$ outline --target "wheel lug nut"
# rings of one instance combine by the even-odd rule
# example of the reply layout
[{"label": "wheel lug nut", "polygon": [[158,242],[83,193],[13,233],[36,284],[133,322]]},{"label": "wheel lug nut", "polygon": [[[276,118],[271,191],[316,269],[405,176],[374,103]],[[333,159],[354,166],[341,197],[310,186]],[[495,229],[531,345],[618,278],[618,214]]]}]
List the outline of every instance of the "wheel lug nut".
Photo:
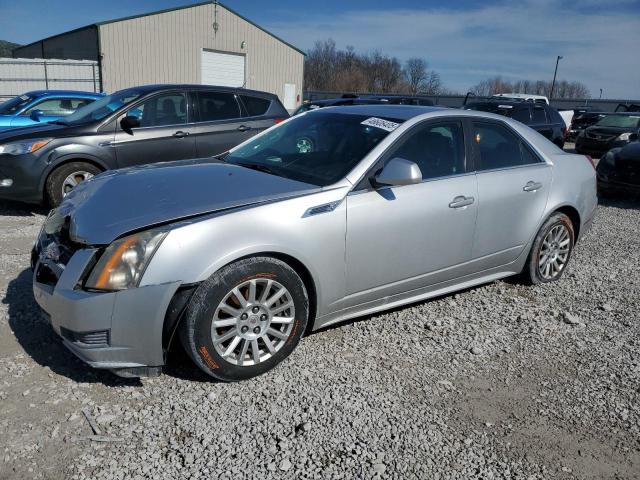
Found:
[{"label": "wheel lug nut", "polygon": [[259,308],[258,306],[254,306],[252,309],[253,314],[254,313],[258,313],[259,312]]},{"label": "wheel lug nut", "polygon": [[259,334],[260,332],[260,327],[255,327],[253,330],[253,331],[255,334]]},{"label": "wheel lug nut", "polygon": [[241,333],[243,333],[243,334],[247,332],[250,329],[246,326],[243,326],[241,329]]},{"label": "wheel lug nut", "polygon": [[241,320],[246,320],[248,317],[249,316],[245,313],[244,312],[241,316]]},{"label": "wheel lug nut", "polygon": [[267,315],[266,314],[262,314],[260,317],[261,322],[262,321],[266,321],[267,317]]}]

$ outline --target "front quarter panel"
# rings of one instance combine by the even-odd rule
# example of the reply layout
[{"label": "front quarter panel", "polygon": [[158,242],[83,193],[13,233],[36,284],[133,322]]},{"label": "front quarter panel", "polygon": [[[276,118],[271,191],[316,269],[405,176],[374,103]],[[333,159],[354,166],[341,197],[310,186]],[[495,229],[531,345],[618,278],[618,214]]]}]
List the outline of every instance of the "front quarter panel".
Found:
[{"label": "front quarter panel", "polygon": [[[178,281],[184,284],[201,282],[225,265],[243,257],[271,252],[292,257],[302,263],[310,273],[316,289],[318,316],[333,311],[335,305],[344,295],[345,270],[344,257],[346,218],[346,208],[344,198],[348,190],[347,186],[331,190],[278,202],[220,213],[179,224],[168,234],[151,261],[141,282],[141,286]],[[304,217],[309,208],[335,201],[341,202],[334,211]]]}]

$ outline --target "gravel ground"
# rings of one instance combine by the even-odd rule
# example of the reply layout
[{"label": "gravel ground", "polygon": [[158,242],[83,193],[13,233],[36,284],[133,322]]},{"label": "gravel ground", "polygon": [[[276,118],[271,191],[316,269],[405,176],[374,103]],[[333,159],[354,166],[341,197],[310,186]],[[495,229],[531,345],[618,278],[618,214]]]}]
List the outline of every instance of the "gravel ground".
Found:
[{"label": "gravel ground", "polygon": [[[640,202],[611,201],[600,206],[594,228],[578,246],[564,279],[550,286],[524,287],[513,281],[498,282],[346,324],[307,336],[289,359],[264,377],[236,384],[212,383],[189,364],[182,352],[173,354],[165,374],[158,378],[126,381],[102,371],[93,371],[69,354],[40,317],[30,289],[29,248],[43,219],[43,212],[0,202],[0,479],[274,478],[585,479],[640,479],[640,320],[637,308],[640,289]],[[95,436],[83,410],[99,429],[101,437]]]}]

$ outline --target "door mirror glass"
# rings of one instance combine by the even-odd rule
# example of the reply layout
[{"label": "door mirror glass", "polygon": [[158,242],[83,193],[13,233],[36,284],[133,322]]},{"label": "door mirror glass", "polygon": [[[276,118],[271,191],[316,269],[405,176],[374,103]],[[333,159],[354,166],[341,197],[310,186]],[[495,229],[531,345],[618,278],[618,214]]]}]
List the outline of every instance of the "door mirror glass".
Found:
[{"label": "door mirror glass", "polygon": [[45,114],[44,113],[42,110],[38,109],[35,109],[30,112],[30,118],[34,121],[39,122],[41,117]]},{"label": "door mirror glass", "polygon": [[376,175],[374,180],[377,186],[401,186],[422,183],[422,174],[420,169],[416,163],[399,157],[394,157],[385,165],[381,172]]},{"label": "door mirror glass", "polygon": [[121,120],[121,126],[124,131],[129,132],[134,128],[136,128],[140,127],[140,119],[137,117],[130,114],[129,114]]}]

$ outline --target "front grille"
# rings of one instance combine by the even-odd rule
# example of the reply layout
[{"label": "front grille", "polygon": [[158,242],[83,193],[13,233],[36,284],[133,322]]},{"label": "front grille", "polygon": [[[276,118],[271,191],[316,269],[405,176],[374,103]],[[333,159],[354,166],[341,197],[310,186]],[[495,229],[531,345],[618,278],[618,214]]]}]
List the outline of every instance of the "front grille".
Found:
[{"label": "front grille", "polygon": [[586,134],[587,137],[593,139],[599,140],[606,141],[613,139],[616,135],[608,135],[596,133],[591,132],[587,131]]},{"label": "front grille", "polygon": [[110,330],[102,330],[86,332],[76,332],[63,327],[61,327],[61,335],[68,341],[82,346],[93,347],[108,347],[110,340]]}]

